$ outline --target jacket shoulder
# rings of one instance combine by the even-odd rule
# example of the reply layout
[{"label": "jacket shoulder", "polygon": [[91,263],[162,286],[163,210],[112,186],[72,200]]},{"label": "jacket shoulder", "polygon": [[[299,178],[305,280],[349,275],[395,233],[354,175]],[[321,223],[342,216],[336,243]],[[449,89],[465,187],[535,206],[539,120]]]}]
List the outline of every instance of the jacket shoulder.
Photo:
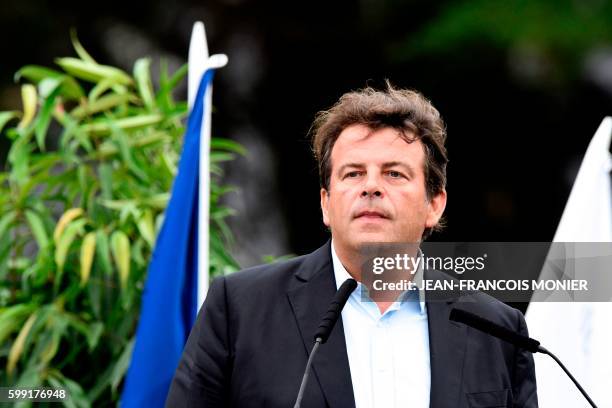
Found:
[{"label": "jacket shoulder", "polygon": [[[520,310],[508,305],[488,294],[478,291],[458,291],[453,294],[455,302],[453,307],[459,308],[470,312],[508,328],[519,329],[525,326],[523,314]],[[431,269],[428,273],[430,278],[436,280],[449,280],[458,281],[458,279],[445,273]]]},{"label": "jacket shoulder", "polygon": [[224,285],[227,298],[232,299],[253,300],[253,301],[272,298],[285,293],[293,287],[297,281],[295,275],[302,265],[308,254],[287,260],[250,267],[234,273],[215,278],[224,281]]}]

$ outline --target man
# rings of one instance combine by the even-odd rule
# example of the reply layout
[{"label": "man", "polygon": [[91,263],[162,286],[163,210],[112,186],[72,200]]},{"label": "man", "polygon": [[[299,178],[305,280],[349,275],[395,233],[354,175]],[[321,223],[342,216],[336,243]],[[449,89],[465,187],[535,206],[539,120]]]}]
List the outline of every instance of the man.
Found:
[{"label": "man", "polygon": [[[168,396],[167,407],[290,407],[294,404],[316,330],[337,288],[350,276],[361,282],[361,249],[367,243],[418,243],[439,227],[446,204],[446,130],[437,110],[420,93],[388,87],[384,90],[365,89],[345,94],[332,109],[319,113],[313,127],[313,148],[320,168],[322,220],[331,232],[331,240],[313,253],[286,262],[256,267],[214,280],[187,343]],[[404,298],[363,301],[361,283],[349,299],[327,343],[323,344],[313,361],[312,374],[302,401],[302,407],[436,407],[537,407],[534,364],[530,353],[449,320],[450,310],[465,296],[461,294],[437,302],[421,292],[416,303]],[[506,327],[527,334],[523,314],[483,294],[470,294],[477,300],[461,306]],[[438,271],[425,271],[427,278],[444,279]]]}]

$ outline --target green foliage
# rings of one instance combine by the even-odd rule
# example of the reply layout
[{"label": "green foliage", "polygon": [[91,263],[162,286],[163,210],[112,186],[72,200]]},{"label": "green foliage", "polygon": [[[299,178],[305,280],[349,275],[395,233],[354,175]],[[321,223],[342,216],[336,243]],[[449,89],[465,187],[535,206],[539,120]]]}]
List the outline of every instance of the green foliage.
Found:
[{"label": "green foliage", "polygon": [[[158,89],[154,89],[150,75],[150,59],[136,60],[132,76],[118,68],[99,64],[87,53],[73,34],[73,43],[79,58],[58,58],[59,70],[36,66],[24,66],[14,77],[22,82],[23,112],[0,112],[0,129],[12,141],[5,170],[0,175],[0,385],[64,387],[73,396],[67,406],[109,405],[118,402],[121,383],[129,363],[146,271],[177,169],[187,109],[186,103],[174,101],[172,91],[183,79],[187,71],[185,65],[170,76],[162,65]],[[232,211],[219,205],[219,198],[231,189],[218,183],[222,172],[217,162],[233,159],[235,153],[243,153],[242,148],[229,140],[212,139],[213,182],[211,188],[211,276],[234,271],[238,266],[225,248],[232,236],[224,220]]]},{"label": "green foliage", "polygon": [[398,61],[421,55],[448,55],[449,52],[459,53],[484,52],[476,46],[483,46],[494,49],[505,49],[515,47],[526,47],[536,51],[553,64],[559,65],[558,71],[572,71],[579,68],[585,55],[591,48],[604,46],[612,41],[612,26],[608,23],[612,17],[612,3],[605,1],[527,0],[494,1],[486,0],[465,0],[444,2],[433,17],[425,22],[415,33],[388,47],[388,54]]}]

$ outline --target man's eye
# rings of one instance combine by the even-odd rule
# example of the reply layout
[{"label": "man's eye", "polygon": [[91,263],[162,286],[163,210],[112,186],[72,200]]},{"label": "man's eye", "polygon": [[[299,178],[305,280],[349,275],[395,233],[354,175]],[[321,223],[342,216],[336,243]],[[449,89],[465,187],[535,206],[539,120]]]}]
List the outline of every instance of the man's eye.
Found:
[{"label": "man's eye", "polygon": [[358,171],[351,171],[344,176],[347,178],[354,178],[359,176],[360,174],[360,172]]},{"label": "man's eye", "polygon": [[401,178],[402,176],[402,174],[400,172],[396,171],[389,171],[388,174],[391,178]]}]

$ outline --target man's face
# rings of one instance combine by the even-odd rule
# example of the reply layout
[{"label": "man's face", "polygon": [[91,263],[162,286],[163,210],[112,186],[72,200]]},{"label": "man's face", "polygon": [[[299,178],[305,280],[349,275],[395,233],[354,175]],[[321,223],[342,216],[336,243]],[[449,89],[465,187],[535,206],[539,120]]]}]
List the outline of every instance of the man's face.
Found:
[{"label": "man's face", "polygon": [[360,244],[371,242],[419,242],[425,228],[433,227],[441,217],[446,204],[446,191],[442,192],[428,200],[426,194],[424,168],[425,156],[423,146],[420,140],[408,143],[400,137],[399,132],[392,128],[385,128],[375,131],[363,125],[352,125],[342,132],[335,143],[331,155],[331,173],[329,191],[321,188],[321,204],[324,223],[330,228],[335,242],[341,247],[356,250]]}]

